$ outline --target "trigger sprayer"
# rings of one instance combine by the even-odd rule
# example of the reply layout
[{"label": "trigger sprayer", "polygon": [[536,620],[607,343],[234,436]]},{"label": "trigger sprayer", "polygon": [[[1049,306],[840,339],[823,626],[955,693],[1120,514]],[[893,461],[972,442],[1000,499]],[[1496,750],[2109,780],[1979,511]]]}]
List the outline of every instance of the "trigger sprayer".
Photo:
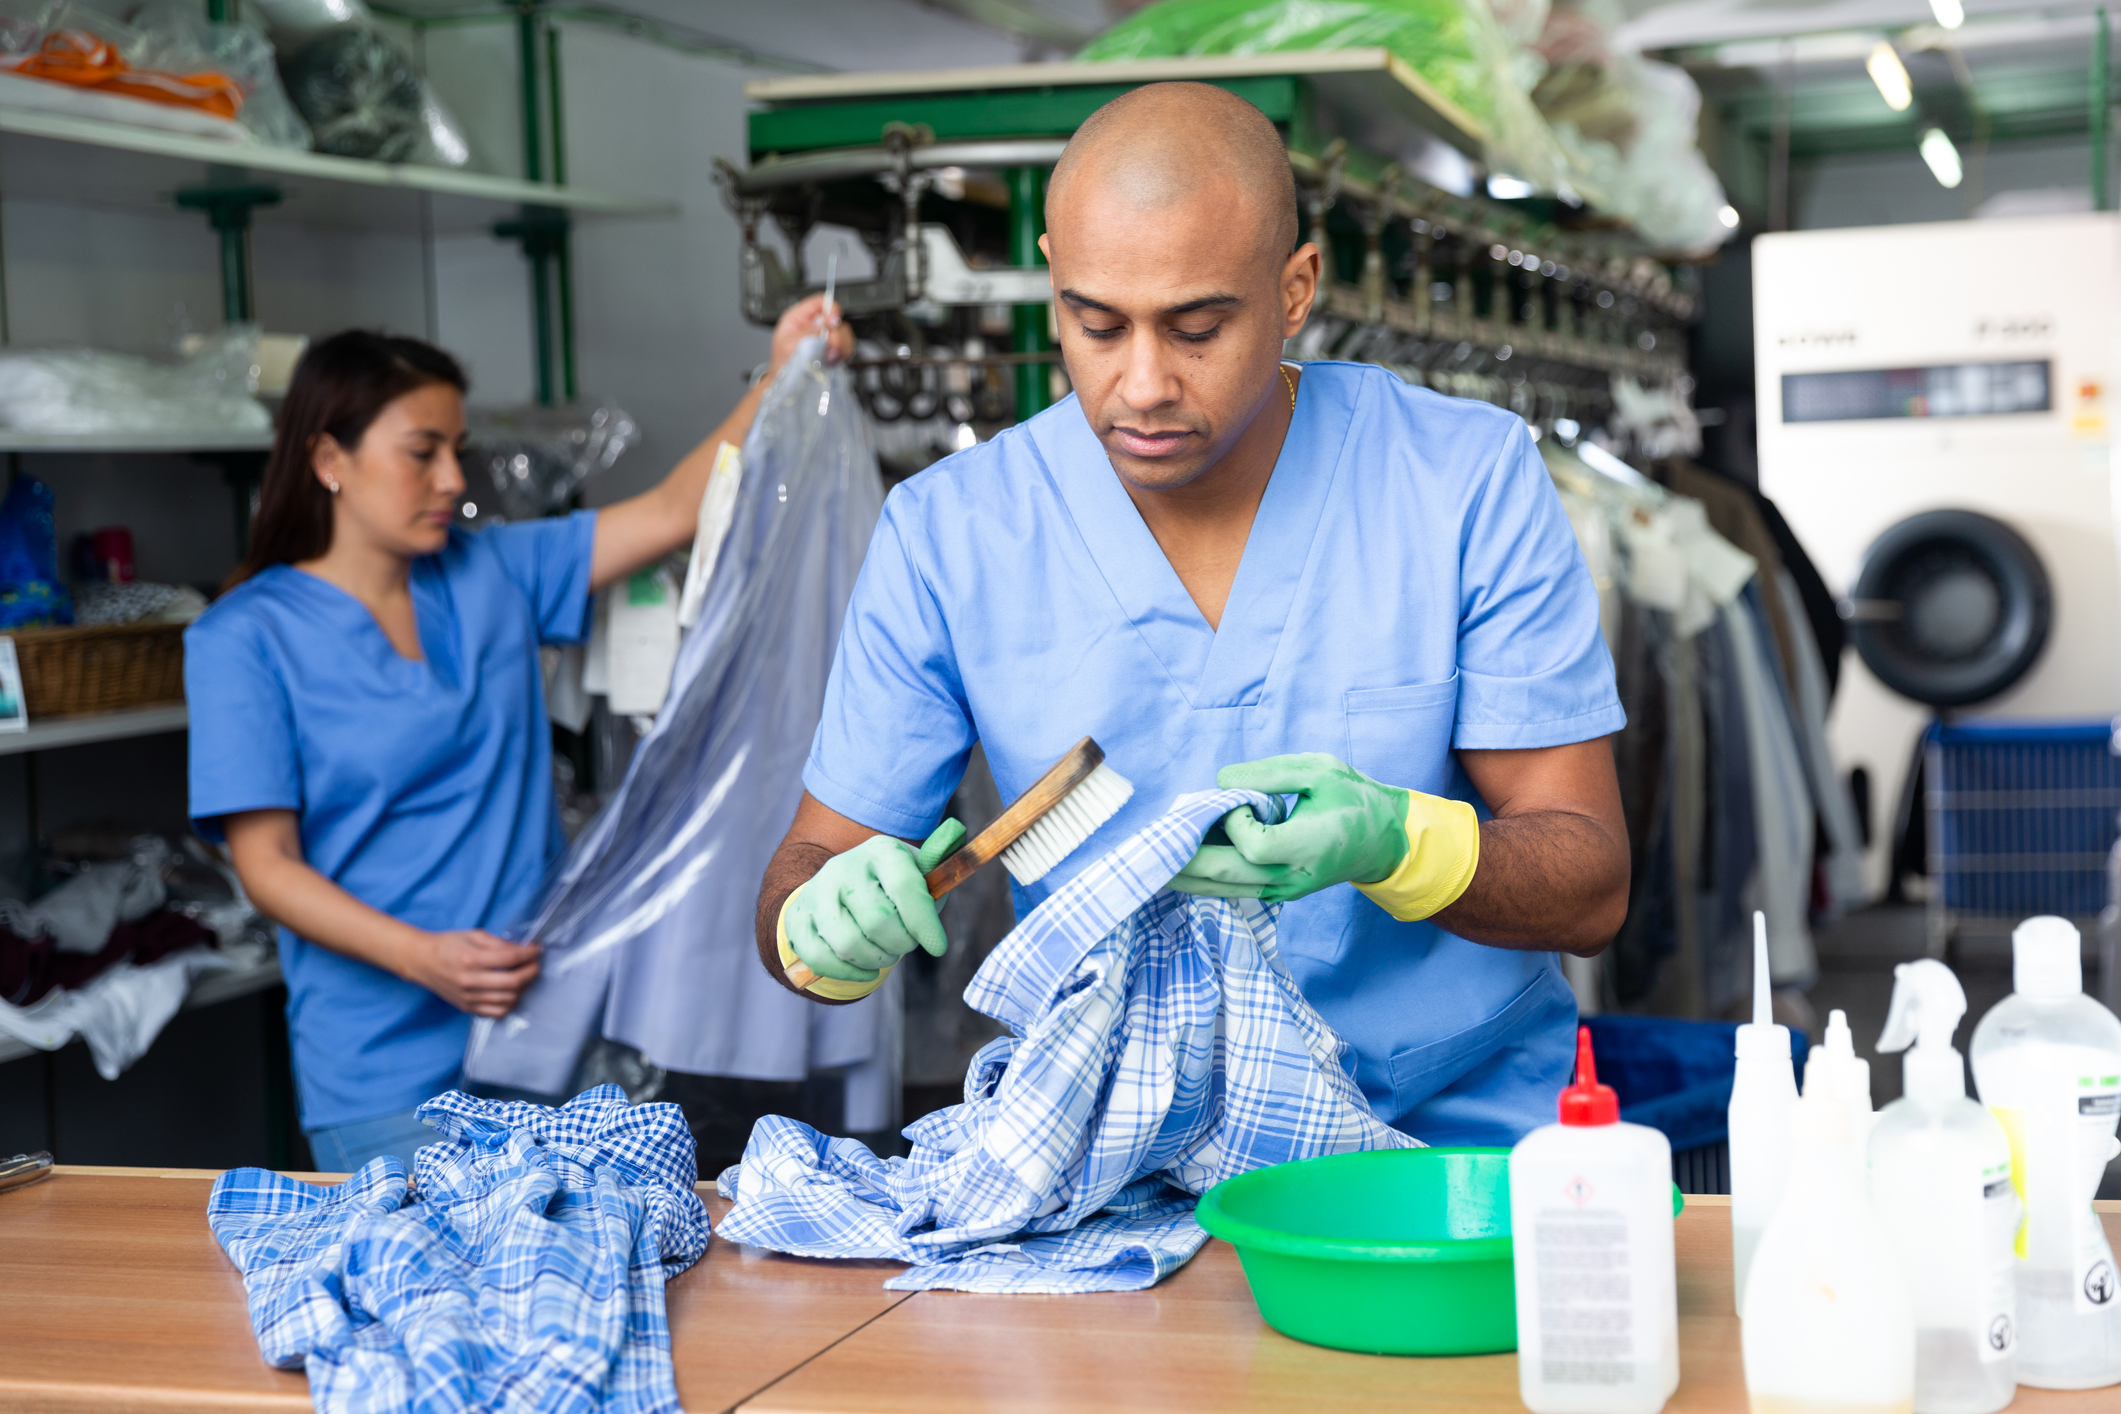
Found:
[{"label": "trigger sprayer", "polygon": [[1903,1052],[1903,1090],[1906,1098],[1926,1107],[1940,1106],[1966,1097],[1964,1059],[1951,1042],[1968,1006],[1963,987],[1949,968],[1940,961],[1925,959],[1897,965],[1887,1020],[1876,1047],[1880,1053]]}]

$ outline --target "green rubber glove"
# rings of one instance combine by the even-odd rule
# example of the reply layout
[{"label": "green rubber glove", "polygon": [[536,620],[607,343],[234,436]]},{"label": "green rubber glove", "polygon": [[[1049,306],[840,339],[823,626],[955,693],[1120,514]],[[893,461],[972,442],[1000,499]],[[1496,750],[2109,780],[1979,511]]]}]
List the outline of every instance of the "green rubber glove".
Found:
[{"label": "green rubber glove", "polygon": [[1169,887],[1189,894],[1220,897],[1251,897],[1270,902],[1288,902],[1340,883],[1372,883],[1390,876],[1410,851],[1406,823],[1410,792],[1374,781],[1327,753],[1302,753],[1231,765],[1217,772],[1218,786],[1300,797],[1289,817],[1279,825],[1262,825],[1248,806],[1227,813]]},{"label": "green rubber glove", "polygon": [[897,839],[880,834],[829,860],[787,905],[782,920],[790,950],[817,975],[845,981],[869,982],[917,946],[939,958],[947,950],[947,936],[923,876],[959,847],[967,832],[961,822],[946,818],[916,851]]}]

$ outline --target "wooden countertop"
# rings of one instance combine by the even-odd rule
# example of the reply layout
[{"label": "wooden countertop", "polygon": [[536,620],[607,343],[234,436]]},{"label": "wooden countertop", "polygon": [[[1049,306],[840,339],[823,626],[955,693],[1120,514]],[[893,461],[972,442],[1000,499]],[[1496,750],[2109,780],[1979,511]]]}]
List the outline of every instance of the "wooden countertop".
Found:
[{"label": "wooden countertop", "polygon": [[[700,1263],[668,1288],[678,1390],[689,1413],[821,1414],[825,1411],[1369,1409],[1419,1404],[1426,1411],[1518,1409],[1514,1355],[1431,1360],[1353,1355],[1301,1344],[1272,1331],[1258,1318],[1233,1249],[1218,1240],[1162,1285],[1141,1293],[1053,1297],[887,1292],[881,1286],[896,1264],[795,1259],[716,1240]],[[50,1181],[0,1194],[0,1409],[30,1413],[84,1410],[306,1410],[309,1402],[302,1374],[268,1369],[258,1357],[238,1276],[214,1243],[203,1218],[210,1171],[60,1168]],[[1683,1380],[1671,1414],[1746,1410],[1736,1317],[1730,1311],[1728,1199],[1693,1197],[1677,1223]],[[2114,1408],[2114,1390],[2069,1394],[2023,1389],[2011,1409],[2029,1414],[2082,1414]],[[2111,1239],[2121,1248],[2121,1204],[2099,1204]],[[727,1205],[707,1198],[716,1219]]]}]

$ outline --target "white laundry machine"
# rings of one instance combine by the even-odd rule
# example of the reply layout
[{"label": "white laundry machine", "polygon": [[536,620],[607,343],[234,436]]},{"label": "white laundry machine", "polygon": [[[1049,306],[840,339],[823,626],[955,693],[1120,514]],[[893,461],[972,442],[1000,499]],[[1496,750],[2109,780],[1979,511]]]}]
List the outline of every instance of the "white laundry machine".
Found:
[{"label": "white laundry machine", "polygon": [[[2054,720],[2112,717],[2121,707],[2121,582],[2117,579],[2109,422],[2116,369],[2117,283],[2121,283],[2121,218],[2107,213],[1769,234],[1753,244],[1760,481],[1837,595],[1851,596],[1869,550],[1890,529],[1925,511],[1966,510],[2003,522],[2035,553],[2052,592],[2044,645],[2020,639],[2020,677],[2003,692],[1951,698],[1985,716]],[[1893,691],[1853,652],[1846,658],[1828,733],[1841,768],[1866,767],[1872,782],[1871,884],[1883,889],[1893,809],[1930,708]],[[1930,597],[1929,621],[1892,630],[1928,634],[1944,655],[1975,652],[1997,609],[1995,589],[1974,574]],[[1886,621],[1903,615],[1882,599],[1847,606]]]}]

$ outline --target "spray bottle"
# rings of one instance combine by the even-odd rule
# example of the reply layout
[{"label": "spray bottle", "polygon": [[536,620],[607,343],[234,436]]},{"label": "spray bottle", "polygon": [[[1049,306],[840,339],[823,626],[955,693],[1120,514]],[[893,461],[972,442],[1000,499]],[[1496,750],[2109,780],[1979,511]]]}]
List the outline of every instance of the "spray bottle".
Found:
[{"label": "spray bottle", "polygon": [[1728,1113],[1734,1288],[1734,1297],[1741,1317],[1755,1249],[1780,1203],[1790,1163],[1791,1111],[1797,1099],[1790,1032],[1773,1021],[1764,913],[1754,913],[1754,1021],[1737,1027],[1735,1076]]},{"label": "spray bottle", "polygon": [[1915,1353],[1914,1317],[1899,1261],[1857,1176],[1849,1110],[1826,1086],[1812,1086],[1792,1110],[1792,1158],[1783,1200],[1759,1243],[1745,1292],[1742,1347],[1751,1414],[1908,1414],[1912,1407]]},{"label": "spray bottle", "polygon": [[2121,1383],[2121,1292],[2117,1287],[2114,1257],[2090,1203],[2115,1148],[2116,1122],[2121,1116],[2121,1020],[2082,992],[2081,942],[2076,928],[2063,918],[2042,916],[2023,921],[2013,935],[2013,993],[1986,1014],[1974,1032],[1970,1057],[1981,1098],[2001,1123],[2009,1142],[2013,1181],[2026,1213],[2017,1234],[2018,1382],[2042,1388],[2087,1389]]},{"label": "spray bottle", "polygon": [[1535,1414],[1657,1414],[1678,1386],[1676,1275],[1669,1140],[1656,1128],[1620,1122],[1616,1092],[1597,1082],[1590,1030],[1579,1027],[1577,1083],[1560,1092],[1559,1123],[1532,1130],[1512,1151],[1509,1165],[1521,1398]]},{"label": "spray bottle", "polygon": [[1869,1143],[1869,1192],[1896,1254],[1913,1302],[1916,1332],[1914,1409],[1919,1414],[1993,1414],[2013,1401],[2016,1387],[2015,1237],[2021,1210],[2010,1180],[2010,1146],[2000,1122],[1967,1095],[1963,1060],[1950,1041],[1967,1005],[1963,988],[1945,964],[1927,959],[1897,966],[1889,1016],[1876,1048],[1882,1053],[1905,1050],[1903,1098],[1877,1115]]}]

